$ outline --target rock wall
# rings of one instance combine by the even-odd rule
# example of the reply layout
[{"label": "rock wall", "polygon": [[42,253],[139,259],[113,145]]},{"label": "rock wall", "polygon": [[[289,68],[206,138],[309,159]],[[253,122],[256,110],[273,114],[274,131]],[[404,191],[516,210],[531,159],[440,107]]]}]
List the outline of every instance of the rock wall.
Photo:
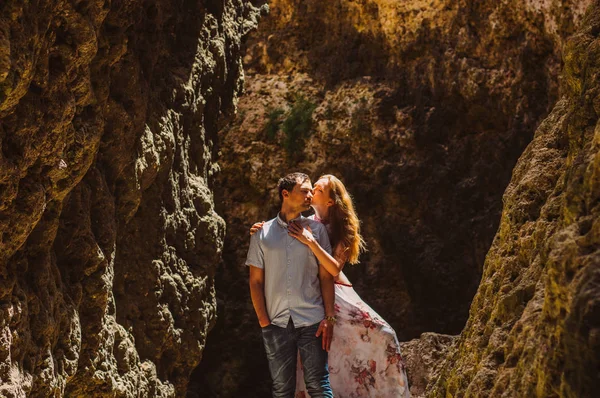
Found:
[{"label": "rock wall", "polygon": [[[215,394],[230,396],[241,390],[253,397],[268,394],[268,386],[256,386],[256,380],[268,380],[266,363],[248,291],[244,261],[251,222],[273,218],[279,205],[275,188],[277,177],[298,168],[316,178],[324,172],[339,175],[353,193],[369,250],[358,266],[345,268],[358,293],[394,327],[402,341],[417,337],[423,332],[459,334],[469,315],[469,306],[478,287],[485,257],[499,226],[503,193],[509,182],[514,165],[533,136],[534,131],[558,100],[562,45],[580,23],[585,8],[592,1],[385,1],[324,1],[273,0],[270,4],[272,12],[246,44],[247,92],[240,101],[238,119],[221,131],[221,172],[216,189],[217,205],[228,225],[223,264],[217,275],[218,322],[215,329],[224,333],[210,335],[206,358],[197,370],[197,378]],[[300,122],[307,116],[311,123]]]},{"label": "rock wall", "polygon": [[419,398],[427,396],[427,389],[428,385],[437,380],[448,353],[457,340],[456,336],[443,335],[434,333],[423,333],[419,339],[414,339],[407,342],[401,342],[400,345],[402,355],[409,382],[410,392],[412,398]]},{"label": "rock wall", "polygon": [[430,389],[430,396],[445,397],[475,396],[530,397],[595,397],[600,387],[600,177],[600,2],[595,1],[579,32],[568,41],[564,55],[563,96],[537,130],[534,138],[517,163],[510,183],[503,197],[504,206],[499,230],[486,259],[481,284],[472,304],[468,322],[456,346],[451,352],[437,381]]},{"label": "rock wall", "polygon": [[225,222],[215,213],[212,190],[216,171],[215,133],[233,111],[244,80],[240,54],[241,37],[257,25],[259,9],[242,0],[111,1],[107,0],[4,1],[0,5],[0,393],[3,397],[44,396],[169,397],[184,395],[191,370],[200,362],[208,331],[214,325],[216,310],[214,280],[215,266],[222,250]]}]

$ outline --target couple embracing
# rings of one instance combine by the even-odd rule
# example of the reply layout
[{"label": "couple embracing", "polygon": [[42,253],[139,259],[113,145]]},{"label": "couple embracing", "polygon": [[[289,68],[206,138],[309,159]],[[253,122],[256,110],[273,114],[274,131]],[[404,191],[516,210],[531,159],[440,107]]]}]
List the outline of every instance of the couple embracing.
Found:
[{"label": "couple embracing", "polygon": [[[251,230],[252,235],[246,263],[250,270],[249,281],[252,301],[260,324],[273,384],[273,397],[357,397],[409,397],[408,385],[395,331],[379,315],[361,300],[342,271],[346,263],[355,264],[364,246],[352,200],[341,181],[332,175],[323,175],[313,186],[309,177],[302,173],[292,173],[278,180],[278,191],[282,204],[279,214],[273,220],[255,224]],[[315,212],[314,216],[307,218],[301,214],[312,206]]]}]

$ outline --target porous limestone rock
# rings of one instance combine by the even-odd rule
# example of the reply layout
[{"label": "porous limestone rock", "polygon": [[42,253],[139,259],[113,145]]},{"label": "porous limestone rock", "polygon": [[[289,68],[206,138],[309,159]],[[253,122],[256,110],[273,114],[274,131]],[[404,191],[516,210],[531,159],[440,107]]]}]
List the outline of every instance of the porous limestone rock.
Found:
[{"label": "porous limestone rock", "polygon": [[242,36],[256,26],[260,10],[243,0],[146,1],[72,0],[5,0],[0,2],[0,395],[4,397],[44,396],[127,397],[165,397],[184,396],[190,373],[199,361],[216,314],[214,272],[223,246],[224,220],[215,213],[212,191],[217,170],[215,137],[225,117],[232,115],[243,78],[240,50]]},{"label": "porous limestone rock", "polygon": [[444,335],[433,333],[423,333],[418,339],[414,339],[400,344],[403,361],[406,370],[412,398],[421,398],[426,396],[426,389],[428,385],[439,373],[439,369],[447,355],[449,349],[456,341],[456,336]]}]

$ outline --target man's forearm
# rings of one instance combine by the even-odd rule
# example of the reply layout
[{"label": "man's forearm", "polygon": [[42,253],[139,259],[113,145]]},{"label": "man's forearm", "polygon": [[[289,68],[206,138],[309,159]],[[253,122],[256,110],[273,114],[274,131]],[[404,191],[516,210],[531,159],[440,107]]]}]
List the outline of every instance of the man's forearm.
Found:
[{"label": "man's forearm", "polygon": [[335,306],[334,278],[321,264],[320,266],[319,275],[322,295],[323,299],[324,307],[326,316],[335,316]]},{"label": "man's forearm", "polygon": [[260,284],[251,282],[250,285],[251,299],[261,327],[267,326],[270,322],[266,308],[266,303],[264,293],[264,286]]}]

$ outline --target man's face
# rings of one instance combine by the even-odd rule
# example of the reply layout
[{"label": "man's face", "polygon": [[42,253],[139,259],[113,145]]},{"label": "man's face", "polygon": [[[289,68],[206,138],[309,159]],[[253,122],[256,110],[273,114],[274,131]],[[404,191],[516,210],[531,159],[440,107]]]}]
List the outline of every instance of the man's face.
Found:
[{"label": "man's face", "polygon": [[303,182],[297,182],[293,189],[289,194],[287,198],[288,203],[291,207],[296,208],[302,211],[308,210],[310,208],[311,202],[313,196],[312,189],[312,185],[310,181],[311,180],[307,180]]}]

